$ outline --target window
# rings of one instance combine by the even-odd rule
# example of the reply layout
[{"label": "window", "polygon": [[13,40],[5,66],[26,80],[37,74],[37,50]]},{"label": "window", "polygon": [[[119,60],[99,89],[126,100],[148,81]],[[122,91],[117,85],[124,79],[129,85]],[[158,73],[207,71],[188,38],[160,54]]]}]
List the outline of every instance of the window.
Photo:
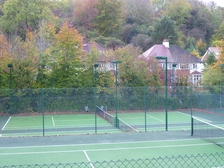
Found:
[{"label": "window", "polygon": [[197,69],[197,64],[193,64],[193,69]]},{"label": "window", "polygon": [[180,69],[188,69],[188,64],[180,64]]},{"label": "window", "polygon": [[201,74],[196,74],[194,75],[193,76],[193,81],[192,81],[194,85],[198,86],[200,84],[198,83],[201,78]]}]

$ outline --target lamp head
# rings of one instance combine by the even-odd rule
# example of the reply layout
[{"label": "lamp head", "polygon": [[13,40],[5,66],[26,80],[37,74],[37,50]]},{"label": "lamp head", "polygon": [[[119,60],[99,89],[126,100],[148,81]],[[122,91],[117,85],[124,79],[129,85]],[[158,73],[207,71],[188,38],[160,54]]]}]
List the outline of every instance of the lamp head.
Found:
[{"label": "lamp head", "polygon": [[9,65],[8,63],[8,67],[11,68],[14,66],[10,63]]},{"label": "lamp head", "polygon": [[100,65],[97,63],[95,63],[94,66],[96,68]]},{"label": "lamp head", "polygon": [[118,64],[123,62],[120,60],[115,60],[117,61],[112,61],[112,63]]},{"label": "lamp head", "polygon": [[167,57],[163,56],[158,56],[155,58],[159,60],[162,59],[167,59]]}]

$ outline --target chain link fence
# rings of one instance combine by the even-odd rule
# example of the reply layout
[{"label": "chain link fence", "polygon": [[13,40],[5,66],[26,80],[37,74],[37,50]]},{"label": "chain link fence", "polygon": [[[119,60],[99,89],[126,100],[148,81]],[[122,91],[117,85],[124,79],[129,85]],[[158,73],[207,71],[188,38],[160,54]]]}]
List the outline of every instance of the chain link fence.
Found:
[{"label": "chain link fence", "polygon": [[67,163],[51,164],[37,165],[39,164],[31,165],[21,165],[5,166],[2,168],[150,168],[203,168],[223,168],[224,166],[224,153],[217,153],[213,154],[202,154],[186,156],[181,156],[173,157],[175,156],[170,157],[166,157],[162,158],[162,157],[150,159],[139,159],[125,160],[109,161],[97,162]]},{"label": "chain link fence", "polygon": [[[190,115],[192,111],[202,112],[217,113],[220,115],[224,116],[223,108],[224,104],[222,93],[219,86],[202,87],[182,86],[172,86],[168,88],[166,94],[166,87],[118,87],[117,94],[115,88],[55,88],[29,89],[0,89],[0,121],[2,116],[27,116],[35,115],[44,116],[40,120],[38,129],[33,130],[34,132],[38,132],[38,136],[46,131],[47,127],[44,127],[45,119],[44,115],[67,114],[92,114],[92,120],[94,120],[94,114],[96,111],[95,107],[97,106],[102,107],[112,115],[115,116],[118,111],[118,116],[123,113],[137,113],[144,117],[137,125],[128,121],[128,124],[134,128],[136,127],[142,131],[146,131],[151,128],[150,123],[146,123],[147,113],[154,112],[176,111],[188,113]],[[68,129],[63,133],[63,130],[59,131],[63,134],[65,134],[72,129],[77,132],[81,130],[82,133],[96,133],[98,130],[107,133],[102,125],[102,128],[96,124],[90,125],[89,130],[82,131],[83,129],[87,129],[85,126],[81,127],[73,127]],[[18,132],[18,130],[13,130],[2,129],[2,133],[8,133]],[[31,127],[29,130],[19,130],[23,134],[30,131]],[[49,130],[54,128],[47,129],[51,132],[58,130]],[[52,120],[54,124],[53,118],[49,120]],[[163,127],[158,129],[164,129]]]},{"label": "chain link fence", "polygon": [[202,87],[180,86],[176,86],[168,87],[166,98],[166,87],[146,87],[118,87],[117,96],[116,98],[116,88],[63,88],[59,89],[55,88],[39,89],[0,89],[0,114],[10,114],[31,113],[52,112],[84,112],[87,105],[90,112],[94,112],[94,105],[107,107],[107,111],[114,111],[116,106],[116,99],[118,99],[118,106],[119,110],[132,111],[138,111],[151,110],[164,109],[167,100],[168,110],[197,108],[202,109],[215,109],[222,108],[224,104],[222,93],[218,86]]}]

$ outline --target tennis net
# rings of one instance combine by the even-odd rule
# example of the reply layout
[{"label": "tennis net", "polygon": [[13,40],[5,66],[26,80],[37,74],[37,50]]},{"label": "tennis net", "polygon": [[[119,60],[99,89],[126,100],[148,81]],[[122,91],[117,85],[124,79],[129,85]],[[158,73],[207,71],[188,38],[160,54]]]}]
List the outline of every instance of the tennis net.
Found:
[{"label": "tennis net", "polygon": [[100,107],[97,106],[97,111],[96,111],[98,115],[102,118],[106,120],[111,124],[114,126],[116,126],[116,120],[115,116],[112,115],[105,111]]},{"label": "tennis net", "polygon": [[102,118],[106,120],[111,124],[119,129],[124,132],[139,132],[138,130],[126,123],[122,120],[110,114],[104,110],[100,107],[97,106],[97,114]]},{"label": "tennis net", "polygon": [[139,131],[130,125],[125,122],[119,118],[118,119],[118,128],[123,131],[126,132],[139,132]]},{"label": "tennis net", "polygon": [[208,121],[195,117],[193,117],[193,125],[192,123],[193,129],[193,135],[198,137],[204,140],[208,141],[217,145],[223,148],[224,148],[224,128],[220,126],[212,124]]}]

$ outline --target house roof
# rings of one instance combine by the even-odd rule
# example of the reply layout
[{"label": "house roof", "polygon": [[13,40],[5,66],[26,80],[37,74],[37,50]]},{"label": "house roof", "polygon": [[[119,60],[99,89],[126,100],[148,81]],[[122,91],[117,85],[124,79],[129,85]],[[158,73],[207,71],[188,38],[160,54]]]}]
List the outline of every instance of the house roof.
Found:
[{"label": "house roof", "polygon": [[202,73],[196,70],[192,72],[191,75],[202,74]]},{"label": "house roof", "polygon": [[88,55],[91,51],[91,50],[95,49],[100,53],[99,58],[99,60],[97,61],[104,62],[105,62],[106,58],[105,53],[106,49],[98,44],[99,43],[93,42],[86,42],[84,39],[83,44],[83,49]]},{"label": "house roof", "polygon": [[152,57],[163,56],[167,57],[167,62],[174,62],[174,61],[170,52],[168,48],[167,48],[162,44],[157,44],[155,45],[146,51],[141,54],[140,57],[147,59],[149,59],[149,57]]},{"label": "house roof", "polygon": [[178,46],[174,45],[171,45],[170,47],[170,51],[175,63],[201,63],[201,60],[195,56],[191,54],[187,51]]},{"label": "house roof", "polygon": [[146,59],[149,59],[149,57],[164,56],[168,58],[168,62],[173,63],[201,63],[201,60],[180,47],[175,45],[171,45],[170,48],[165,47],[165,45],[161,44],[157,44],[155,45],[146,51],[141,54],[140,57],[142,57]]},{"label": "house roof", "polygon": [[83,43],[83,50],[87,52],[85,53],[90,53],[91,49],[95,48],[99,51],[105,51],[105,48],[104,48],[97,43],[95,42],[85,42],[87,43]]},{"label": "house roof", "polygon": [[218,59],[220,53],[220,49],[217,47],[209,47],[205,54],[204,55],[201,60],[202,62],[206,61],[208,56],[209,56],[209,54],[213,53],[214,54],[216,59]]}]

